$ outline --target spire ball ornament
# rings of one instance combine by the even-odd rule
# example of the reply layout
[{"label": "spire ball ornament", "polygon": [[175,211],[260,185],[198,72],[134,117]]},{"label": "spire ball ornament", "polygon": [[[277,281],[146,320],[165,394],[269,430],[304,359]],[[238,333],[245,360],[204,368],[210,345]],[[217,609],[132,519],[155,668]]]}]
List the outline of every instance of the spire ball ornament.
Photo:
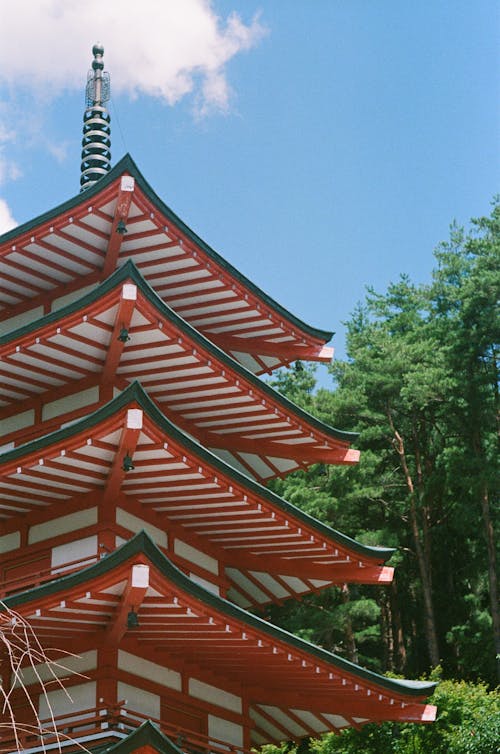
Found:
[{"label": "spire ball ornament", "polygon": [[95,43],[92,49],[93,56],[92,67],[87,76],[86,95],[86,107],[83,119],[83,137],[82,141],[80,191],[83,191],[92,186],[111,169],[111,139],[110,116],[104,104],[110,100],[110,80],[109,73],[104,70],[104,64],[103,60],[104,48],[100,43]]}]

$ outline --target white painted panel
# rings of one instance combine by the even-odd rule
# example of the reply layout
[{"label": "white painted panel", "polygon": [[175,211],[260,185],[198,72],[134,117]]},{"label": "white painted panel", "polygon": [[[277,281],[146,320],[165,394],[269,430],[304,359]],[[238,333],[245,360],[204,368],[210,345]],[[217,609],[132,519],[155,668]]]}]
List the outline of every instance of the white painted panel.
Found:
[{"label": "white painted panel", "polygon": [[122,682],[118,682],[118,699],[122,699],[126,700],[125,707],[129,709],[155,719],[160,719],[160,696]]},{"label": "white painted panel", "polygon": [[143,423],[143,411],[140,409],[129,409],[127,412],[127,428],[132,429],[142,429]]},{"label": "white painted panel", "polygon": [[323,722],[317,717],[308,711],[304,710],[290,709],[294,714],[301,719],[311,728],[317,732],[322,732],[328,729]]},{"label": "white painted panel", "polygon": [[239,570],[231,568],[227,568],[226,571],[228,575],[237,585],[239,587],[250,595],[252,599],[262,603],[268,601],[269,599],[268,595],[264,592]]},{"label": "white painted panel", "polygon": [[29,410],[0,420],[0,437],[10,433],[34,424],[35,418],[34,410]]},{"label": "white painted panel", "polygon": [[165,667],[141,658],[119,649],[118,656],[118,668],[125,671],[140,677],[146,677],[150,680],[167,687],[180,691],[182,690],[182,678],[180,673]]},{"label": "white painted panel", "polygon": [[42,420],[47,420],[57,416],[80,408],[99,401],[99,386],[94,386],[83,391],[69,395],[51,402],[43,406],[42,413]]},{"label": "white painted panel", "polygon": [[50,538],[80,529],[97,523],[97,508],[91,508],[91,509],[80,511],[70,514],[30,527],[28,538],[28,543],[31,544]]},{"label": "white painted panel", "polygon": [[308,591],[309,589],[303,581],[298,578],[291,576],[286,575],[282,575],[281,578],[296,592],[300,593]]},{"label": "white painted panel", "polygon": [[242,726],[215,716],[210,714],[208,716],[208,734],[210,738],[218,739],[238,747],[243,747],[243,730]]},{"label": "white painted panel", "polygon": [[220,589],[218,585],[211,582],[201,577],[196,574],[191,572],[189,575],[192,581],[198,584],[203,587],[208,591],[219,596],[220,596]]},{"label": "white painted panel", "polygon": [[166,533],[159,528],[120,508],[117,508],[116,517],[116,523],[126,528],[132,532],[137,533],[143,529],[148,533],[155,543],[164,548],[168,548],[168,538]]},{"label": "white painted panel", "polygon": [[227,592],[226,599],[246,609],[252,607],[252,603],[244,596],[233,587],[231,586]]},{"label": "white painted panel", "polygon": [[333,726],[337,728],[341,728],[349,726],[349,722],[343,717],[339,715],[323,713],[323,717],[327,719],[331,722]]},{"label": "white painted panel", "polygon": [[20,531],[16,531],[2,536],[0,536],[0,555],[20,547]]},{"label": "white painted panel", "polygon": [[286,459],[269,456],[270,460],[276,468],[278,468],[281,473],[286,473],[296,468],[297,464],[295,461]]},{"label": "white painted panel", "polygon": [[251,718],[256,722],[258,727],[272,738],[279,740],[285,740],[290,738],[290,734],[285,727],[281,728],[276,725],[260,714],[256,709],[251,709],[250,714]]},{"label": "white painted panel", "polygon": [[242,713],[242,702],[241,697],[209,684],[205,683],[194,678],[189,678],[189,693],[194,697],[213,704],[238,713]]},{"label": "white painted panel", "polygon": [[290,592],[284,589],[282,585],[274,579],[271,575],[267,573],[254,571],[249,571],[257,580],[261,582],[266,589],[275,595],[279,598],[286,598],[290,596]]},{"label": "white painted panel", "polygon": [[96,288],[99,284],[92,284],[53,300],[51,308],[52,311],[59,309],[66,305],[83,297],[86,293],[90,292]]},{"label": "white painted panel", "polygon": [[273,706],[259,705],[266,713],[276,720],[278,724],[285,727],[286,730],[291,732],[293,736],[307,736],[307,730],[299,725],[298,723],[280,709]]},{"label": "white painted panel", "polygon": [[194,563],[216,575],[219,573],[218,562],[216,559],[202,552],[181,540],[176,539],[174,545],[174,550],[176,554],[185,559]]},{"label": "white painted panel", "polygon": [[40,306],[0,322],[0,336],[6,334],[15,330],[38,319],[43,316],[44,310],[42,306]]},{"label": "white painted panel", "polygon": [[[97,555],[97,549],[98,547],[97,534],[83,539],[73,541],[53,548],[51,556],[51,565],[53,569],[76,560],[81,560],[88,557]],[[92,561],[89,561],[89,566]]]},{"label": "white painted panel", "polygon": [[331,584],[331,581],[327,581],[315,579],[311,579],[311,583],[312,583],[314,587],[321,588],[330,584]]},{"label": "white painted panel", "polygon": [[78,718],[78,711],[96,708],[96,682],[87,682],[70,687],[66,689],[57,689],[39,697],[39,715],[42,720],[49,719],[52,713],[55,716],[74,713],[76,714],[67,720]]},{"label": "white painted panel", "polygon": [[[81,673],[96,669],[97,665],[97,650],[92,650],[77,656],[64,656],[51,666],[50,670],[45,663],[36,665],[34,670],[32,667],[25,667],[22,671],[22,680],[25,685],[30,685],[40,680],[45,681],[51,680],[55,676],[61,678],[71,677],[72,674]],[[20,680],[16,679],[15,686],[19,686]]]},{"label": "white painted panel", "polygon": [[10,442],[0,446],[0,454],[8,451],[13,449],[15,447],[15,443],[14,442]]}]

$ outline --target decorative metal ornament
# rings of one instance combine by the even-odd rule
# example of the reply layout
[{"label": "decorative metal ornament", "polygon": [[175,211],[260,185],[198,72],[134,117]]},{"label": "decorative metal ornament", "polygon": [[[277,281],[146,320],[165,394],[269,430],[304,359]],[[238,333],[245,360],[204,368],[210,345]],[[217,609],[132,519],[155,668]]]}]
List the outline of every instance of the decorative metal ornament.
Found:
[{"label": "decorative metal ornament", "polygon": [[131,471],[135,469],[131,456],[128,453],[124,456],[122,466],[123,471],[127,472]]},{"label": "decorative metal ornament", "polygon": [[132,609],[128,614],[127,619],[127,628],[130,629],[134,629],[139,628],[139,621],[137,613],[135,612],[133,608]]},{"label": "decorative metal ornament", "polygon": [[83,137],[82,141],[80,191],[84,191],[92,186],[111,169],[111,139],[110,116],[104,104],[110,99],[110,80],[109,73],[103,70],[104,66],[103,59],[104,47],[98,43],[92,47],[94,58],[92,62],[92,69],[88,71],[86,90],[86,107],[83,119]]}]

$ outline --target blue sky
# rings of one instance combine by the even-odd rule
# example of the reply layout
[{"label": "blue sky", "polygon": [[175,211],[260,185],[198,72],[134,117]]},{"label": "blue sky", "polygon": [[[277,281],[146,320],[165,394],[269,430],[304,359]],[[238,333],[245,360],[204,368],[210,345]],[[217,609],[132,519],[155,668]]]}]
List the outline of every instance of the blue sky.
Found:
[{"label": "blue sky", "polygon": [[[20,50],[14,58],[8,44],[22,18],[22,3],[15,7],[0,39],[5,49],[0,85],[0,195],[14,220],[23,222],[77,193],[84,84],[93,44],[98,38],[105,46],[105,64],[111,75],[113,161],[130,151],[148,181],[172,209],[222,255],[286,307],[313,325],[337,331],[333,343],[338,357],[345,355],[343,322],[363,295],[366,284],[381,290],[405,271],[416,283],[429,280],[434,246],[448,236],[449,223],[488,213],[491,199],[498,190],[499,65],[498,58],[499,5],[494,1],[384,0],[262,0],[219,0],[212,3],[190,0],[189,29],[200,18],[199,34],[191,38],[177,30],[182,46],[176,55],[171,19],[156,19],[162,33],[153,39],[154,21],[136,25],[129,41],[99,15],[102,4],[89,0],[86,18],[66,19],[63,3],[53,1],[56,32],[66,42],[58,44],[50,25],[38,29],[36,43],[55,50],[45,60]],[[185,93],[173,73],[162,74],[191,45],[200,51],[208,17],[212,24],[206,58],[188,57],[183,63],[191,79]],[[168,4],[170,13],[181,13],[182,4]],[[163,5],[154,0],[144,0],[140,8]],[[161,58],[167,48],[172,57]]]}]

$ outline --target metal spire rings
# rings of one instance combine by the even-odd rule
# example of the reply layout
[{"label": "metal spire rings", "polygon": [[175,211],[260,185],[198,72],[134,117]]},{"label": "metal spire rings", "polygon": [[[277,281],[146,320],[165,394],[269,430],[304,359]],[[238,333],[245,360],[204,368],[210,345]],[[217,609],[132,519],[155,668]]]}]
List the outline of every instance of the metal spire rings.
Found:
[{"label": "metal spire rings", "polygon": [[111,139],[110,116],[104,104],[110,99],[110,80],[109,73],[103,70],[104,66],[103,59],[104,47],[98,43],[92,47],[94,58],[92,62],[92,69],[88,71],[86,90],[86,107],[83,119],[83,137],[82,141],[80,190],[83,191],[95,184],[98,180],[110,170],[111,152]]}]

